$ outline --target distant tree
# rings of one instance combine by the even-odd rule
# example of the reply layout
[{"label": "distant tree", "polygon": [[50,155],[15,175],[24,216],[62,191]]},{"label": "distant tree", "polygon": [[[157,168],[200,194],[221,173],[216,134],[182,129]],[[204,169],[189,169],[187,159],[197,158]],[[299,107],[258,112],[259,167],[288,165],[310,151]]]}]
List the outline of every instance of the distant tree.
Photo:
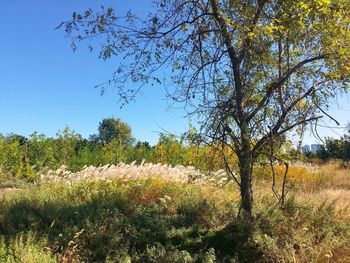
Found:
[{"label": "distant tree", "polygon": [[98,135],[100,140],[104,145],[109,143],[113,140],[115,139],[119,141],[121,143],[127,145],[131,144],[133,140],[131,132],[131,129],[128,124],[127,124],[123,122],[119,119],[112,118],[108,118],[102,120],[99,125],[98,132],[99,130],[99,135]]},{"label": "distant tree", "polygon": [[153,149],[149,142],[143,141],[145,142],[138,141],[135,145],[135,146],[131,152],[132,156],[132,161],[136,161],[139,165],[142,161],[147,162],[156,162],[153,158]]},{"label": "distant tree", "polygon": [[13,133],[10,133],[10,134],[6,136],[6,140],[11,143],[13,142],[17,142],[20,144],[18,145],[23,145],[27,142],[27,138],[24,136]]},{"label": "distant tree", "polygon": [[43,134],[39,134],[35,132],[30,135],[28,140],[27,147],[28,156],[30,163],[36,167],[37,171],[42,171],[46,167],[54,168],[58,168],[60,161],[57,157],[63,155],[59,155],[59,144],[56,140],[52,138],[48,138]]},{"label": "distant tree", "polygon": [[[116,70],[111,80],[101,84],[102,89],[112,85],[117,88],[118,94],[127,103],[137,95],[142,86],[160,84],[166,86],[170,98],[179,102],[185,102],[189,113],[197,116],[202,125],[202,131],[207,141],[229,147],[238,155],[240,176],[236,180],[240,188],[243,214],[250,219],[254,218],[252,180],[253,167],[258,157],[263,153],[265,146],[269,145],[282,135],[300,126],[317,122],[323,115],[327,115],[327,106],[333,96],[348,85],[350,70],[350,2],[346,0],[256,0],[252,1],[224,0],[154,0],[155,10],[144,18],[136,16],[130,12],[122,16],[117,16],[113,8],[102,7],[100,11],[88,10],[81,14],[73,13],[73,20],[63,24],[75,50],[77,41],[88,40],[92,51],[95,43],[100,43],[100,58],[106,60],[118,55],[125,59]],[[166,76],[163,82],[160,76]]]},{"label": "distant tree", "polygon": [[57,139],[55,139],[56,155],[56,159],[60,161],[60,164],[68,165],[69,166],[73,160],[73,158],[76,154],[77,147],[77,143],[81,140],[82,140],[82,136],[69,128],[70,127],[65,127],[62,131],[58,131],[56,135],[57,135]]},{"label": "distant tree", "polygon": [[350,127],[348,124],[347,131],[340,139],[335,139],[330,137],[326,137],[324,143],[316,154],[319,158],[326,160],[327,159],[339,159],[345,161],[350,161]]},{"label": "distant tree", "polygon": [[138,141],[137,142],[135,146],[136,149],[144,148],[148,150],[151,150],[151,146],[150,146],[149,142],[145,141],[144,142]]},{"label": "distant tree", "polygon": [[7,137],[0,137],[0,169],[4,169],[5,171],[10,173],[12,176],[16,176],[20,177],[22,175],[23,169],[23,154],[22,154],[20,145],[18,140],[10,140],[9,141]]},{"label": "distant tree", "polygon": [[95,144],[99,143],[100,141],[100,136],[97,134],[92,134],[94,135],[90,135],[89,138],[89,142]]},{"label": "distant tree", "polygon": [[174,165],[183,164],[185,159],[186,151],[185,147],[174,135],[161,133],[159,137],[159,139],[153,150],[154,150],[154,156],[156,161],[157,159],[157,162],[169,164]]},{"label": "distant tree", "polygon": [[189,130],[184,133],[181,136],[181,141],[182,141],[186,144],[191,146],[196,145],[196,146],[200,146],[203,141],[201,134],[198,131],[194,126],[190,125]]},{"label": "distant tree", "polygon": [[316,153],[316,156],[321,159],[324,160],[328,160],[330,157],[328,149],[327,150],[326,145],[325,143],[321,145],[319,149]]}]

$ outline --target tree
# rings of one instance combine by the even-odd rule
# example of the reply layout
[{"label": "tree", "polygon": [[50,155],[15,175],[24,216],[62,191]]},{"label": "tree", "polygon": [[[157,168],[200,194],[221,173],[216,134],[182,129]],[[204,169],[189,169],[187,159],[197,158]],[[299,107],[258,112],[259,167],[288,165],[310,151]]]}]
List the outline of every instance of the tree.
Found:
[{"label": "tree", "polygon": [[140,164],[143,162],[154,162],[153,155],[153,149],[149,143],[150,142],[144,141],[145,142],[137,141],[135,145],[135,146],[131,152],[132,156],[131,155],[132,161],[136,161],[136,163]]},{"label": "tree", "polygon": [[346,129],[346,133],[339,139],[335,139],[330,137],[326,137],[324,141],[324,145],[321,146],[321,148],[316,154],[319,158],[324,159],[338,159],[347,162],[350,160],[350,129],[349,124]]},{"label": "tree", "polygon": [[58,131],[56,134],[57,138],[55,141],[56,145],[55,144],[56,150],[55,152],[56,156],[56,160],[59,160],[61,165],[65,165],[70,166],[70,165],[73,160],[73,159],[77,152],[77,146],[78,142],[82,140],[82,136],[69,128],[70,127],[65,127],[62,131]]},{"label": "tree", "polygon": [[118,140],[121,144],[126,145],[127,145],[131,144],[132,140],[131,129],[127,124],[123,122],[119,119],[112,118],[108,118],[101,121],[99,125],[98,132],[99,130],[99,138],[100,140],[104,145],[109,143],[114,139]]},{"label": "tree", "polygon": [[6,138],[6,140],[10,143],[14,142],[18,142],[20,146],[21,145],[24,145],[27,141],[28,139],[24,136],[13,133],[10,133]]},{"label": "tree", "polygon": [[[162,84],[167,89],[169,98],[175,101],[184,103],[189,114],[194,115],[201,121],[201,130],[207,141],[218,143],[231,148],[237,155],[239,162],[239,178],[235,178],[240,188],[242,208],[245,216],[250,219],[254,217],[253,206],[252,173],[254,164],[259,155],[264,154],[264,148],[282,135],[308,123],[316,124],[323,115],[328,116],[327,105],[336,93],[345,89],[349,80],[350,58],[350,2],[346,0],[248,0],[153,0],[155,10],[146,17],[138,17],[130,12],[123,16],[118,16],[112,7],[95,11],[90,9],[81,14],[74,13],[71,21],[62,23],[75,50],[77,42],[87,40],[91,51],[99,44],[99,58],[106,60],[118,56],[124,58],[126,63],[121,63],[110,80],[99,85],[103,89],[114,85],[125,104],[135,97],[144,85]],[[161,79],[161,72],[168,76]],[[125,83],[130,87],[126,90]]]},{"label": "tree", "polygon": [[186,156],[186,149],[184,146],[174,135],[170,134],[161,133],[158,140],[157,144],[154,146],[153,151],[155,160],[158,162],[165,164],[169,164],[174,166],[179,164],[183,164],[185,160]]}]

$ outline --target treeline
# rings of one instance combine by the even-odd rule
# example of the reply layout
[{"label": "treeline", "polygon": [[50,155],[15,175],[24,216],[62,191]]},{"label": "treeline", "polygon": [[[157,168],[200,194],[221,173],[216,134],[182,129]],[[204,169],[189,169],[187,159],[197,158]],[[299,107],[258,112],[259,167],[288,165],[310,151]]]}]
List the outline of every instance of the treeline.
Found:
[{"label": "treeline", "polygon": [[142,161],[156,163],[164,163],[172,165],[192,165],[200,169],[206,170],[223,168],[224,164],[218,150],[213,146],[209,147],[204,145],[199,146],[197,142],[198,138],[196,131],[192,128],[178,139],[172,135],[161,134],[156,145],[152,146],[147,142],[136,141],[132,136],[132,132],[130,127],[119,119],[109,118],[100,122],[98,129],[98,134],[92,135],[87,139],[67,128],[62,131],[58,132],[56,138],[50,138],[42,134],[34,133],[27,137],[15,134],[10,134],[6,136],[0,134],[0,177],[6,178],[13,177],[35,180],[37,173],[47,169],[56,169],[63,165],[67,166],[70,170],[75,171],[80,170],[86,165],[92,165],[96,166],[108,164],[115,164],[120,162],[129,163],[136,161],[136,163],[141,163]]},{"label": "treeline", "polygon": [[[176,165],[191,165],[202,170],[217,170],[225,167],[221,147],[213,145],[209,146],[200,143],[200,137],[194,128],[190,127],[189,131],[178,138],[172,135],[161,134],[157,143],[152,146],[147,142],[136,141],[133,137],[131,127],[119,119],[110,118],[102,120],[99,124],[97,134],[92,135],[88,138],[84,138],[67,127],[63,131],[59,131],[54,139],[42,134],[34,133],[27,137],[16,134],[0,135],[0,180],[11,178],[19,178],[34,181],[38,173],[48,169],[57,169],[63,165],[72,171],[79,171],[86,165],[98,166],[108,164],[116,164],[120,162],[130,163],[135,161],[138,165],[142,162],[157,163]],[[347,133],[339,139],[327,138],[316,154],[308,154],[308,157],[317,157],[322,160],[337,159],[350,162],[350,128]],[[236,155],[225,148],[226,162],[237,163]],[[298,154],[291,152],[287,152],[289,157],[298,158]]]},{"label": "treeline", "polygon": [[324,143],[316,153],[315,156],[323,160],[336,159],[342,160],[342,161],[346,162],[350,161],[350,127],[349,127],[346,134],[343,135],[340,139],[336,139],[329,137],[325,138],[325,142]]},{"label": "treeline", "polygon": [[330,137],[325,137],[324,140],[323,144],[320,144],[318,150],[315,152],[311,152],[311,151],[304,153],[304,157],[305,156],[310,159],[315,158],[325,161],[336,160],[342,161],[344,165],[344,163],[348,163],[350,160],[350,124],[348,124],[347,129],[344,135],[339,138],[341,139],[337,139]]}]

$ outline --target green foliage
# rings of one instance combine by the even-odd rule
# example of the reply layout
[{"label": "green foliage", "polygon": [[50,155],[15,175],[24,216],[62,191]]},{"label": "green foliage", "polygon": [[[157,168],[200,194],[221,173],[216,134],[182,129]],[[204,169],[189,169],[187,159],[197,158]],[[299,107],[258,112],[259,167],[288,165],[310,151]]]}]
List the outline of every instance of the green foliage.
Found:
[{"label": "green foliage", "polygon": [[0,262],[7,263],[17,262],[36,263],[43,262],[47,263],[51,263],[57,262],[56,257],[51,254],[50,251],[45,251],[44,249],[46,241],[45,239],[41,239],[33,233],[29,232],[26,234],[20,234],[13,238],[8,239],[2,235],[0,238]]},{"label": "green foliage", "polygon": [[161,163],[165,163],[173,165],[179,164],[183,164],[185,160],[184,159],[186,153],[186,149],[182,143],[176,139],[173,135],[169,135],[161,134],[158,143],[155,145],[154,150],[154,159]]},{"label": "green foliage", "polygon": [[121,143],[119,139],[114,139],[109,142],[109,143],[105,144],[101,151],[102,159],[104,164],[115,164],[121,162],[127,163],[133,161],[128,159],[129,156],[128,151],[130,151],[131,146]]},{"label": "green foliage", "polygon": [[100,123],[98,128],[99,132],[98,138],[103,144],[107,144],[112,142],[113,140],[117,140],[122,144],[127,145],[131,144],[133,140],[132,137],[131,133],[131,129],[127,124],[123,122],[119,119],[111,118],[106,118],[108,119],[103,119]]},{"label": "green foliage", "polygon": [[[275,209],[270,195],[263,194],[259,197],[262,205],[257,208],[257,218],[251,225],[236,218],[239,203],[229,188],[217,189],[166,182],[158,180],[130,181],[117,180],[110,183],[101,182],[89,183],[82,183],[72,186],[53,184],[28,189],[0,200],[0,256],[11,262],[11,257],[20,257],[26,262],[32,262],[26,258],[39,258],[45,262],[51,262],[55,257],[64,262],[186,262],[294,262],[327,262],[327,256],[334,257],[341,252],[344,262],[350,259],[350,251],[347,245],[350,237],[350,221],[335,211],[332,204],[313,205],[296,203],[293,199],[289,200],[283,211]],[[7,251],[12,251],[10,256]]]},{"label": "green foliage", "polygon": [[0,137],[0,155],[1,165],[5,171],[10,172],[13,176],[17,177],[21,177],[25,169],[22,159],[22,154],[21,147],[18,141],[14,140],[8,140],[4,137]]},{"label": "green foliage", "polygon": [[[200,189],[165,183],[160,181],[139,181],[127,183],[119,181],[111,184],[98,183],[92,184],[81,184],[72,188],[62,185],[53,185],[45,186],[40,189],[32,189],[27,192],[24,199],[22,195],[1,201],[2,209],[0,219],[0,234],[10,237],[30,231],[43,234],[47,239],[51,251],[57,253],[62,257],[69,254],[77,259],[89,261],[100,261],[108,258],[112,261],[126,253],[132,258],[132,262],[164,262],[170,256],[178,263],[187,258],[190,262],[194,262],[191,258],[195,258],[196,253],[186,252],[183,248],[171,245],[176,229],[188,229],[184,237],[178,236],[176,243],[184,238],[190,242],[200,237],[197,230],[191,231],[191,224],[203,229],[204,223],[200,221],[196,222],[191,221],[198,208],[202,202]],[[232,217],[230,211],[219,211],[217,206],[216,212],[221,215],[222,220],[228,220]],[[185,204],[191,202],[194,204],[186,211],[182,210],[182,200]],[[168,194],[172,198],[165,203],[158,199]],[[73,252],[72,243],[77,245]],[[205,211],[201,210],[202,216],[205,216]],[[182,191],[186,192],[185,196]]]},{"label": "green foliage", "polygon": [[346,162],[350,161],[350,127],[348,127],[348,129],[347,133],[343,135],[340,139],[336,139],[329,137],[325,138],[325,142],[322,146],[321,148],[315,155],[320,158],[324,160],[334,159],[338,159],[343,161]]},{"label": "green foliage", "polygon": [[67,126],[63,131],[59,131],[57,134],[57,138],[55,141],[57,151],[55,151],[57,161],[58,160],[60,160],[61,164],[69,164],[70,160],[73,158],[76,153],[76,148],[78,140],[82,140],[81,135],[77,134],[73,131],[71,131]]},{"label": "green foliage", "polygon": [[[173,166],[178,165],[192,165],[199,169],[208,171],[224,168],[224,164],[216,146],[205,146],[198,144],[199,139],[197,134],[192,127],[189,132],[183,135],[181,141],[172,135],[161,134],[159,140],[155,146],[151,146],[148,142],[142,142],[132,143],[131,131],[128,125],[119,120],[111,119],[106,119],[100,123],[100,127],[109,127],[109,123],[116,124],[116,128],[112,133],[106,132],[108,135],[102,135],[104,131],[98,136],[92,136],[88,139],[84,139],[81,135],[76,133],[67,127],[62,131],[58,131],[56,138],[48,138],[43,134],[33,133],[28,138],[18,135],[11,134],[7,136],[0,136],[0,157],[1,181],[8,179],[12,180],[21,179],[32,181],[36,181],[36,175],[48,169],[57,169],[63,165],[72,171],[79,171],[85,166],[91,165],[96,166],[108,164],[116,164],[120,162],[129,163],[136,161],[139,164],[143,162],[168,164]],[[231,151],[228,155],[235,156]],[[107,140],[101,137],[112,138]]]},{"label": "green foliage", "polygon": [[142,162],[142,161],[146,161],[150,162],[155,159],[154,158],[153,156],[154,152],[152,149],[152,148],[148,142],[142,142],[138,141],[135,146],[133,150],[131,152],[131,157],[134,162],[135,160],[137,164],[143,163]]},{"label": "green foliage", "polygon": [[28,154],[28,159],[36,166],[38,170],[41,170],[48,166],[54,168],[58,166],[57,158],[57,154],[58,150],[55,140],[47,138],[45,135],[41,134],[39,136],[36,132],[29,136],[29,138],[26,147]]}]

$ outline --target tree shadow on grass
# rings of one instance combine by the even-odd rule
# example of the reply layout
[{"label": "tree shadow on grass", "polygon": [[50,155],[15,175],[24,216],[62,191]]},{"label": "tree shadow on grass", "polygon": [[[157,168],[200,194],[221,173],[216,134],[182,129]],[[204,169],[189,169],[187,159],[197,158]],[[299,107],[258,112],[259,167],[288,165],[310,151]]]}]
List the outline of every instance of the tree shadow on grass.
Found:
[{"label": "tree shadow on grass", "polygon": [[15,238],[18,234],[34,233],[38,239],[45,238],[51,251],[62,255],[74,247],[74,253],[79,254],[80,258],[93,262],[100,262],[105,261],[107,257],[122,251],[129,254],[136,253],[141,253],[150,247],[159,244],[170,249],[186,250],[190,253],[197,254],[214,247],[219,262],[229,262],[233,257],[242,262],[255,262],[261,255],[261,251],[251,242],[253,230],[251,226],[238,221],[228,225],[223,229],[217,230],[200,224],[196,219],[198,214],[202,213],[201,204],[192,207],[186,211],[177,208],[171,209],[166,205],[155,200],[147,204],[135,204],[118,194],[108,196],[96,195],[89,200],[80,204],[52,201],[35,201],[28,199],[19,199],[3,209],[0,213],[0,234],[7,239]]},{"label": "tree shadow on grass", "polygon": [[220,231],[218,231],[213,235],[209,237],[206,241],[208,246],[214,248],[217,253],[217,257],[220,262],[231,262],[232,257],[240,262],[255,262],[263,256],[263,252],[261,250],[253,241],[253,234],[254,232],[253,225],[241,221],[237,221],[230,224]]}]

